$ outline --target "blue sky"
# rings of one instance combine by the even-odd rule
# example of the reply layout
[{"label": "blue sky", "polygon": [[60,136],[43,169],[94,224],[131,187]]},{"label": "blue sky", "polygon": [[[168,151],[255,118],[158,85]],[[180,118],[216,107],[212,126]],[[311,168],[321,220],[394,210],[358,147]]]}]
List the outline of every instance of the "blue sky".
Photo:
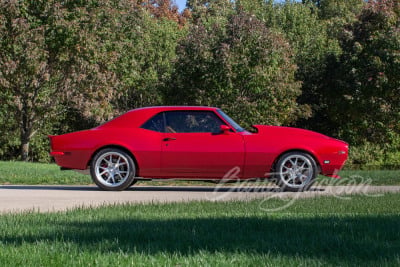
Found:
[{"label": "blue sky", "polygon": [[177,5],[178,6],[180,11],[181,11],[185,8],[186,4],[186,0],[174,0]]},{"label": "blue sky", "polygon": [[[177,5],[180,11],[182,11],[186,6],[186,0],[173,0]],[[285,0],[278,0],[275,2],[282,2]]]}]

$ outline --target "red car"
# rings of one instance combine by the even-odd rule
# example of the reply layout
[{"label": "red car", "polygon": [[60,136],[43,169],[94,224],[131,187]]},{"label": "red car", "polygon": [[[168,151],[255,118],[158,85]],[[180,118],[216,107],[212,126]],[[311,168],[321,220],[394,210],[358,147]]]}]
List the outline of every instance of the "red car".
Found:
[{"label": "red car", "polygon": [[259,125],[254,125],[256,133],[249,132],[242,128],[219,108],[204,107],[172,106],[170,107],[149,107],[132,110],[104,124],[92,129],[56,136],[49,136],[51,145],[51,154],[58,165],[65,169],[73,169],[84,170],[89,168],[94,182],[101,188],[107,190],[123,190],[134,184],[138,179],[169,178],[215,181],[220,180],[241,180],[255,178],[264,178],[273,179],[282,189],[290,191],[299,191],[308,189],[312,184],[319,173],[327,176],[336,177],[348,157],[348,143],[315,132],[295,128]]}]

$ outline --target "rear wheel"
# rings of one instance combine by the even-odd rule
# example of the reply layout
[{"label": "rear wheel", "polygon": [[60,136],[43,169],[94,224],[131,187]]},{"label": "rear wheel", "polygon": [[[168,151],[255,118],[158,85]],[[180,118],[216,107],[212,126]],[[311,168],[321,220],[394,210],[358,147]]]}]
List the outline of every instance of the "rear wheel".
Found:
[{"label": "rear wheel", "polygon": [[318,170],[317,165],[314,159],[309,154],[302,152],[290,152],[281,156],[276,165],[275,172],[276,170],[275,177],[276,181],[283,191],[291,191],[295,192],[300,191],[304,191],[309,189],[315,181],[315,179],[318,174]]},{"label": "rear wheel", "polygon": [[127,153],[122,150],[114,148],[108,148],[100,151],[96,154],[92,161],[91,166],[91,174],[92,178],[96,185],[105,190],[112,191],[120,191],[125,189],[132,185],[135,181],[136,167],[132,158]]}]

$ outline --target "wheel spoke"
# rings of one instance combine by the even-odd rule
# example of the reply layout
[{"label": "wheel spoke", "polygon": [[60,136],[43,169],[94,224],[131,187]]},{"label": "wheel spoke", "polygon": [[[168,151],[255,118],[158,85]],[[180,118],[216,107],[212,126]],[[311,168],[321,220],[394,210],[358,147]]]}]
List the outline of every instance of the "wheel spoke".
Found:
[{"label": "wheel spoke", "polygon": [[102,176],[106,173],[108,173],[108,170],[105,170],[98,175]]},{"label": "wheel spoke", "polygon": [[130,165],[127,157],[120,153],[111,151],[103,154],[99,156],[94,165],[95,175],[96,180],[102,184],[106,187],[117,187],[126,182],[127,179],[129,179],[131,172]]},{"label": "wheel spoke", "polygon": [[313,178],[313,172],[314,174],[313,166],[309,158],[301,153],[297,154],[293,154],[283,159],[278,167],[278,174],[283,184],[290,188],[299,189],[307,185]]},{"label": "wheel spoke", "polygon": [[114,182],[114,177],[115,176],[111,175],[106,179],[108,180],[104,180],[108,183],[114,183],[115,181]]}]

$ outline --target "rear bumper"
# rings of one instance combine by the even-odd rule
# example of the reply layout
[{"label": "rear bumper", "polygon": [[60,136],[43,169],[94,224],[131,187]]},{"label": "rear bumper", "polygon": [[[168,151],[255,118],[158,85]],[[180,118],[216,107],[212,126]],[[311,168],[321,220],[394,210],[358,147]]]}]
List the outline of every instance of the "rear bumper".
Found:
[{"label": "rear bumper", "polygon": [[90,155],[91,155],[89,151],[51,151],[50,154],[54,159],[57,165],[58,165],[62,168],[67,169],[74,169],[83,170],[87,169],[89,160],[90,160]]}]

